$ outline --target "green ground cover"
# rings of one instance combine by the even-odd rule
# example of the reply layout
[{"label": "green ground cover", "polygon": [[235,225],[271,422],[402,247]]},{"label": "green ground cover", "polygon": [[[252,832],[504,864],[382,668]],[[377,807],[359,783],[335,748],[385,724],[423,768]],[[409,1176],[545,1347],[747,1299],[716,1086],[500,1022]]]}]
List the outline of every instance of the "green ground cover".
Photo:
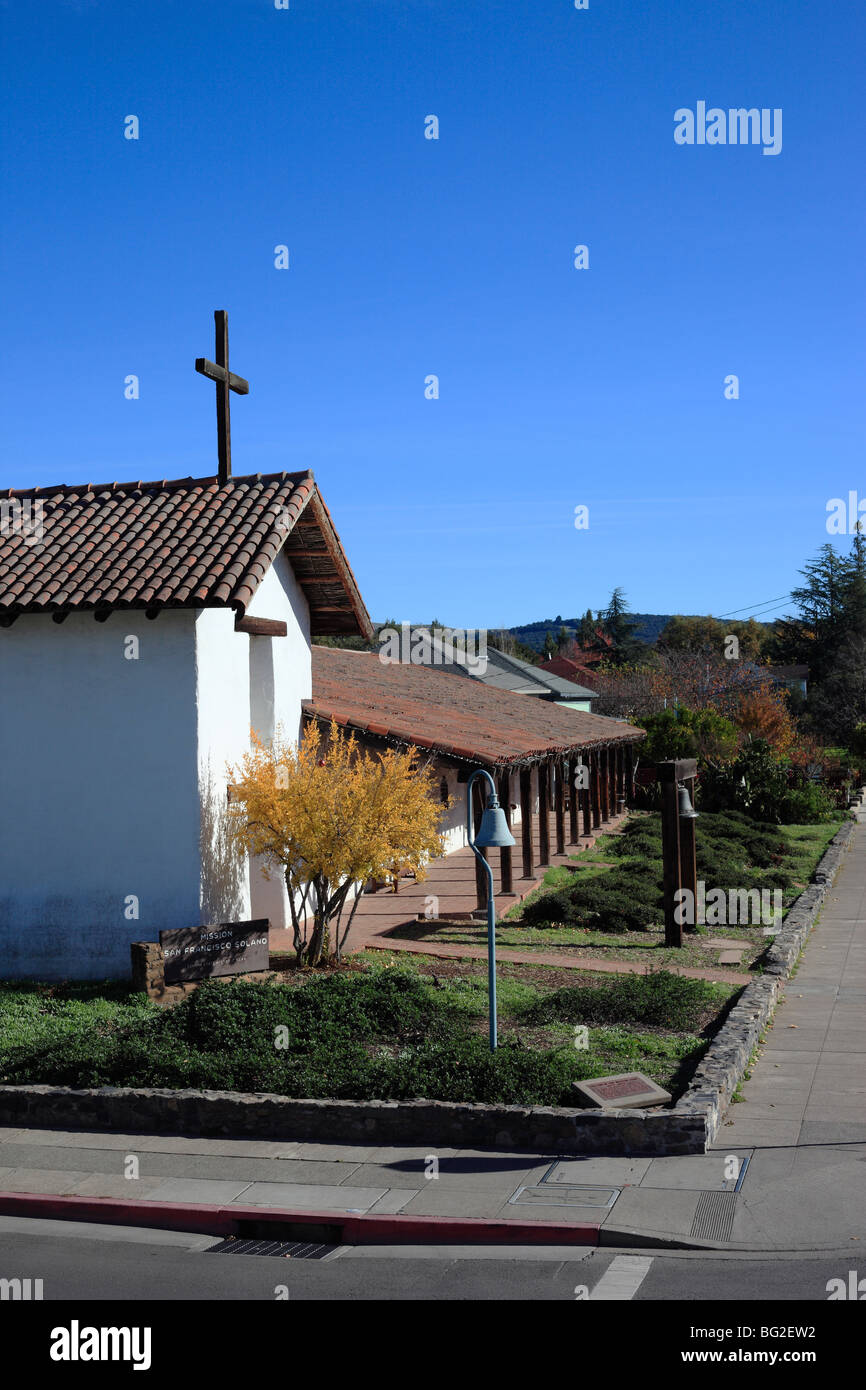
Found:
[{"label": "green ground cover", "polygon": [[[733,994],[729,988],[659,972],[624,978],[517,966],[500,973],[499,991],[500,1049],[492,1056],[487,1047],[487,993],[484,965],[424,960],[394,966],[355,959],[348,970],[286,974],[273,983],[209,981],[174,1007],[163,1010],[118,986],[4,984],[0,990],[0,1083],[41,1083],[74,1086],[153,1086],[258,1091],[301,1097],[408,1099],[415,1098],[531,1104],[573,1104],[571,1081],[639,1067],[676,1094],[684,1086]],[[586,1027],[588,1047],[575,1046],[579,1027]]]}]

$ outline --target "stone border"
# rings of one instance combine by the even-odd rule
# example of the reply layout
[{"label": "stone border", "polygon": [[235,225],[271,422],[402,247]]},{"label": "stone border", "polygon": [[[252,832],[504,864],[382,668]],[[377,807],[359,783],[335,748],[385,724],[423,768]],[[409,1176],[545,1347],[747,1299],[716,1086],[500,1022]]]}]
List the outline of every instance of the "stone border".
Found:
[{"label": "stone border", "polygon": [[303,1141],[493,1147],[501,1150],[646,1156],[704,1153],[712,1141],[759,1038],[769,1020],[785,980],[806,941],[855,831],[853,819],[837,832],[815,871],[813,881],[795,902],[767,955],[764,973],[749,984],[712,1041],[685,1093],[671,1109],[611,1110],[469,1104],[419,1100],[409,1102],[293,1099],[275,1095],[159,1088],[106,1088],[80,1090],[48,1086],[0,1086],[0,1123],[11,1126],[265,1138]]}]

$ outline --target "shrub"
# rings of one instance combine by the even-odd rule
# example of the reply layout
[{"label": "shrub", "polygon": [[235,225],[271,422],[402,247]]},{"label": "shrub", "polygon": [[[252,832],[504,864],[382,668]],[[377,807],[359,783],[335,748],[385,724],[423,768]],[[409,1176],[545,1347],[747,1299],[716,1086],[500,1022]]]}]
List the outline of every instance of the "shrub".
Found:
[{"label": "shrub", "polygon": [[766,741],[758,739],[747,745],[733,762],[723,765],[715,765],[705,769],[700,780],[700,807],[710,811],[738,810],[746,812],[755,820],[779,824],[779,805],[787,789],[787,774],[785,768],[778,762]]},{"label": "shrub", "polygon": [[823,787],[812,783],[788,789],[779,802],[779,815],[781,824],[815,824],[829,821],[834,817],[836,810],[833,799]]},{"label": "shrub", "polygon": [[651,866],[646,870],[626,868],[608,871],[598,877],[540,897],[526,907],[522,920],[529,925],[540,926],[561,924],[574,927],[595,927],[612,932],[644,930],[657,920],[662,907],[661,885],[656,867]]},{"label": "shrub", "polygon": [[638,1023],[684,1031],[693,1031],[707,1005],[718,998],[712,985],[707,981],[679,976],[665,970],[643,975],[627,975],[606,986],[570,986],[562,988],[531,1004],[522,1013],[525,1022],[537,1024],[555,1021],[598,1025],[617,1021]]}]

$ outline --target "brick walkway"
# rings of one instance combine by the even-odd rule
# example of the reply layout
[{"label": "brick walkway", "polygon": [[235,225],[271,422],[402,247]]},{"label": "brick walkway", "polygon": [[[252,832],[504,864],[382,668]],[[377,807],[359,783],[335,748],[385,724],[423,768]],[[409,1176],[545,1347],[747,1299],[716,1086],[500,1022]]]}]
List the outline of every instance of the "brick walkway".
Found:
[{"label": "brick walkway", "polygon": [[[451,914],[469,915],[476,906],[475,862],[473,853],[467,846],[433,863],[426,879],[419,884],[410,878],[401,880],[398,894],[386,889],[362,896],[345,949],[347,954],[373,949],[397,953],[407,952],[455,959],[487,959],[486,946],[417,941],[400,937],[399,928],[417,924],[418,916],[425,913],[428,897],[438,900],[433,905],[441,919]],[[497,946],[497,958],[504,962],[545,965],[613,973],[643,973],[647,965],[623,960],[599,959],[565,947],[555,952],[530,952]],[[545,871],[538,866],[540,843],[537,816],[533,826],[535,874],[530,880],[517,876],[521,867],[519,842],[513,852],[515,893],[510,897],[502,894],[498,850],[489,852],[498,911],[500,915],[542,883]],[[709,965],[705,968],[666,966],[672,973],[731,984],[747,984],[753,976]],[[577,844],[567,845],[565,855],[550,854],[550,866],[572,863],[571,855],[591,847],[602,834],[616,833],[626,821],[625,815],[610,820],[590,837],[582,836]],[[270,951],[291,951],[291,930],[270,929]],[[551,840],[554,829],[551,815]]]}]

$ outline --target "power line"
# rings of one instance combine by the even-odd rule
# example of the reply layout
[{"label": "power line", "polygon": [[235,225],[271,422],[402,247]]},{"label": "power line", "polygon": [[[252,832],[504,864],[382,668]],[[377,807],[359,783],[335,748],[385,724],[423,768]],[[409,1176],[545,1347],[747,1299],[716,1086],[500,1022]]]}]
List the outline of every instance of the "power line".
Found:
[{"label": "power line", "polygon": [[717,620],[721,620],[725,618],[729,618],[741,613],[748,612],[752,615],[761,609],[773,605],[786,603],[792,596],[790,593],[775,599],[765,601],[723,614],[718,616]]}]

